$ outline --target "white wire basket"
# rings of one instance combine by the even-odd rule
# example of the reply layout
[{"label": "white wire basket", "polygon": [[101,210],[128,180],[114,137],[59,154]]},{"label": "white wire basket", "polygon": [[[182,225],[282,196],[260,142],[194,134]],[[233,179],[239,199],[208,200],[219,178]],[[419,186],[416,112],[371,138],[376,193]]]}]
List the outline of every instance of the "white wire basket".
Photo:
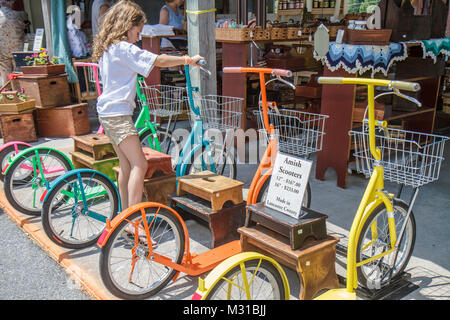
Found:
[{"label": "white wire basket", "polygon": [[[239,128],[241,124],[241,120],[243,104],[243,98],[225,96],[215,95],[206,95],[199,97],[194,97],[194,103],[200,110],[200,117],[203,122],[203,126],[204,130],[213,129],[217,129],[221,131],[225,131],[228,129],[233,129]],[[192,110],[189,114],[192,122],[194,115]]]},{"label": "white wire basket", "polygon": [[[186,89],[183,87],[172,86],[166,85],[156,85],[146,86],[139,83],[142,94],[145,98],[145,102],[149,107],[149,111],[151,115],[158,117],[170,117],[181,114],[183,111],[183,106],[185,102],[186,96]],[[140,104],[145,103],[139,99],[138,99]]]},{"label": "white wire basket", "polygon": [[[287,109],[279,109],[277,112],[271,109],[268,114],[270,124],[274,126],[275,131],[278,141],[278,148],[280,152],[298,156],[306,156],[310,154],[321,150],[324,136],[325,121],[328,117],[328,115],[319,114]],[[268,141],[268,136],[264,126],[262,110],[253,110],[257,120],[259,131],[263,133]]]},{"label": "white wire basket", "polygon": [[[431,182],[437,180],[439,176],[441,164],[444,159],[443,155],[445,143],[449,138],[444,136],[415,132],[399,129],[387,128],[383,130],[377,128],[376,133],[376,147],[381,151],[381,159],[380,163],[384,168],[384,177],[389,181],[409,186],[416,188]],[[372,173],[375,160],[372,155],[369,148],[369,134],[365,125],[360,132],[355,130],[348,132],[353,139],[355,148],[354,154],[356,162],[356,169],[359,173],[363,173],[368,178]]]}]

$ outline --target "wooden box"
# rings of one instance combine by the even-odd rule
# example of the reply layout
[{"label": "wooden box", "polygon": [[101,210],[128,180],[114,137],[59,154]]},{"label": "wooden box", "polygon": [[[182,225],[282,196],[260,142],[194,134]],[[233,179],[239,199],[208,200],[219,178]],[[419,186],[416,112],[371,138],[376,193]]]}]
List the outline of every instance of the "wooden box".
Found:
[{"label": "wooden box", "polygon": [[242,182],[219,175],[206,170],[201,172],[180,177],[177,178],[177,195],[179,196],[187,194],[191,194],[210,202],[211,210],[215,212],[221,210],[227,202],[231,202],[236,205],[242,203],[243,203]]},{"label": "wooden box", "polygon": [[345,34],[346,32],[346,43],[354,45],[389,45],[390,40],[392,32],[392,29],[386,29],[360,30],[346,29]]},{"label": "wooden box", "polygon": [[145,177],[146,179],[151,178],[155,175],[158,174],[170,175],[173,173],[172,164],[172,158],[171,156],[144,146],[142,149],[148,164],[148,168]]},{"label": "wooden box", "polygon": [[20,86],[24,88],[25,94],[29,97],[35,99],[37,108],[45,108],[66,105],[71,105],[71,98],[69,85],[67,79],[67,74],[59,74],[61,75],[45,76],[20,76],[19,79]]},{"label": "wooden box", "polygon": [[169,195],[176,193],[176,176],[174,172],[173,174],[160,176],[144,180],[144,194],[147,202],[154,202],[161,203],[165,205],[170,205]]},{"label": "wooden box", "polygon": [[87,134],[91,132],[91,129],[89,121],[87,103],[81,103],[83,104],[78,104],[46,109],[36,109],[36,118],[38,135],[45,137],[69,137],[77,135]]},{"label": "wooden box", "polygon": [[65,71],[65,64],[55,64],[53,65],[45,65],[27,66],[23,66],[22,65],[21,70],[24,75],[29,75],[48,76],[52,75],[63,74]]},{"label": "wooden box", "polygon": [[78,136],[73,136],[74,144],[74,151],[78,151],[83,152],[88,154],[95,160],[99,160],[110,157],[116,157],[115,151],[109,139],[105,134],[97,133],[94,133],[86,135]]},{"label": "wooden box", "polygon": [[242,252],[247,252],[252,251],[261,253],[274,259],[281,264],[297,272],[301,284],[300,287],[299,298],[302,300],[312,299],[319,292],[324,289],[330,289],[339,288],[339,281],[337,276],[335,267],[336,259],[336,245],[340,239],[329,235],[324,239],[319,241],[309,238],[301,248],[296,250],[292,250],[286,238],[275,232],[259,225],[251,227],[242,227],[237,230],[241,236],[240,242]]},{"label": "wooden box", "polygon": [[267,207],[262,203],[258,203],[247,206],[247,214],[245,226],[250,227],[256,223],[276,232],[288,239],[292,250],[300,248],[308,237],[312,237],[316,240],[321,240],[327,237],[326,224],[326,219],[328,216],[307,208],[302,208],[303,215],[298,219],[287,215],[273,209]]},{"label": "wooden box", "polygon": [[[36,100],[32,99],[25,101],[20,100],[17,96],[17,91],[2,91],[0,98],[0,114],[18,114],[33,110],[35,107],[35,101]],[[5,97],[10,95],[14,97],[11,99],[7,99],[9,98]]]},{"label": "wooden box", "polygon": [[14,141],[33,142],[38,140],[37,138],[33,114],[32,112],[26,112],[26,113],[15,115],[0,115],[0,126],[1,134],[3,138],[3,143]]},{"label": "wooden box", "polygon": [[96,160],[92,158],[89,154],[82,152],[78,151],[69,152],[72,157],[72,161],[76,169],[83,168],[87,168],[95,170],[103,173],[107,176],[114,181],[116,180],[116,175],[113,168],[119,165],[119,161],[118,157],[102,159],[103,160]]}]

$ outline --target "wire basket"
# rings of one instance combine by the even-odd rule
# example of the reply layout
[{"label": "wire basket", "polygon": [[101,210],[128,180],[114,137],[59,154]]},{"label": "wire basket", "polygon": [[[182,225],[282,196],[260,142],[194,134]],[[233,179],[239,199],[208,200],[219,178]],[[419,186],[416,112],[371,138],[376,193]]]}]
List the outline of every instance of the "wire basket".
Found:
[{"label": "wire basket", "polygon": [[186,97],[186,91],[184,87],[171,86],[167,85],[156,85],[146,86],[139,83],[142,94],[145,98],[145,102],[138,99],[140,104],[146,103],[149,107],[149,111],[151,115],[158,117],[170,117],[181,114],[182,112]]},{"label": "wire basket", "polygon": [[[275,129],[275,133],[278,139],[278,148],[281,152],[293,155],[301,156],[305,156],[322,149],[322,145],[324,133],[325,119],[329,117],[326,115],[286,109],[279,109],[278,113],[272,110],[268,114],[269,120],[269,124],[273,125]],[[268,136],[264,126],[262,110],[254,110],[257,120],[259,131],[263,133],[268,141]]]},{"label": "wire basket", "polygon": [[[376,133],[376,147],[381,151],[381,159],[380,163],[384,168],[384,177],[389,181],[410,186],[416,188],[438,179],[443,158],[444,145],[448,137],[424,133],[413,132],[400,129],[388,128]],[[362,131],[350,131],[349,134],[353,138],[355,149],[354,153],[357,171],[364,174],[368,178],[372,173],[375,160],[372,155],[369,148],[369,132],[363,127]]]},{"label": "wire basket", "polygon": [[[243,104],[243,98],[225,96],[215,95],[205,95],[205,96],[194,98],[194,104],[200,108],[200,117],[203,122],[203,126],[204,130],[211,129],[217,129],[225,132],[228,129],[235,129],[240,127]],[[191,121],[194,116],[192,110],[190,113]]]}]

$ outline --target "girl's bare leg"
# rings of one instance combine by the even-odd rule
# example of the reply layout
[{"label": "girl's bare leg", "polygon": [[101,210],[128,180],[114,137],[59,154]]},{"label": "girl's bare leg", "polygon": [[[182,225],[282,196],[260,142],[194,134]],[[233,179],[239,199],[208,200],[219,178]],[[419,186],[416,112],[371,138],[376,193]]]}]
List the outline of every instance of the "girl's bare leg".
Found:
[{"label": "girl's bare leg", "polygon": [[128,193],[128,207],[138,203],[142,202],[143,191],[144,177],[147,170],[148,165],[144,155],[140,141],[138,135],[132,135],[124,139],[119,145],[120,152],[125,156],[129,164],[130,169],[127,187]]},{"label": "girl's bare leg", "polygon": [[112,144],[115,151],[119,159],[119,164],[118,185],[121,201],[122,210],[128,209],[128,184],[130,172],[131,168],[130,169],[130,164],[126,156],[117,145]]}]

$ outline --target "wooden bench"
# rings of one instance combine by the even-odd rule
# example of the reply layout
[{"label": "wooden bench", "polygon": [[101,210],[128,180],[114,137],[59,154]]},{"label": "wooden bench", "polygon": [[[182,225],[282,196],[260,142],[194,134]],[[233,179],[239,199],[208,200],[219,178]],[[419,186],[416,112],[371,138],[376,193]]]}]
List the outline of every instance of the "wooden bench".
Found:
[{"label": "wooden bench", "polygon": [[258,225],[250,227],[242,227],[238,229],[240,237],[242,252],[249,251],[259,252],[273,258],[281,264],[296,271],[300,280],[300,291],[299,296],[300,300],[311,299],[322,289],[328,289],[339,288],[339,281],[335,270],[336,248],[336,244],[340,239],[329,235],[325,239],[317,241],[311,238],[306,239],[302,247],[296,250],[292,250],[290,246],[289,239],[273,231]]}]

